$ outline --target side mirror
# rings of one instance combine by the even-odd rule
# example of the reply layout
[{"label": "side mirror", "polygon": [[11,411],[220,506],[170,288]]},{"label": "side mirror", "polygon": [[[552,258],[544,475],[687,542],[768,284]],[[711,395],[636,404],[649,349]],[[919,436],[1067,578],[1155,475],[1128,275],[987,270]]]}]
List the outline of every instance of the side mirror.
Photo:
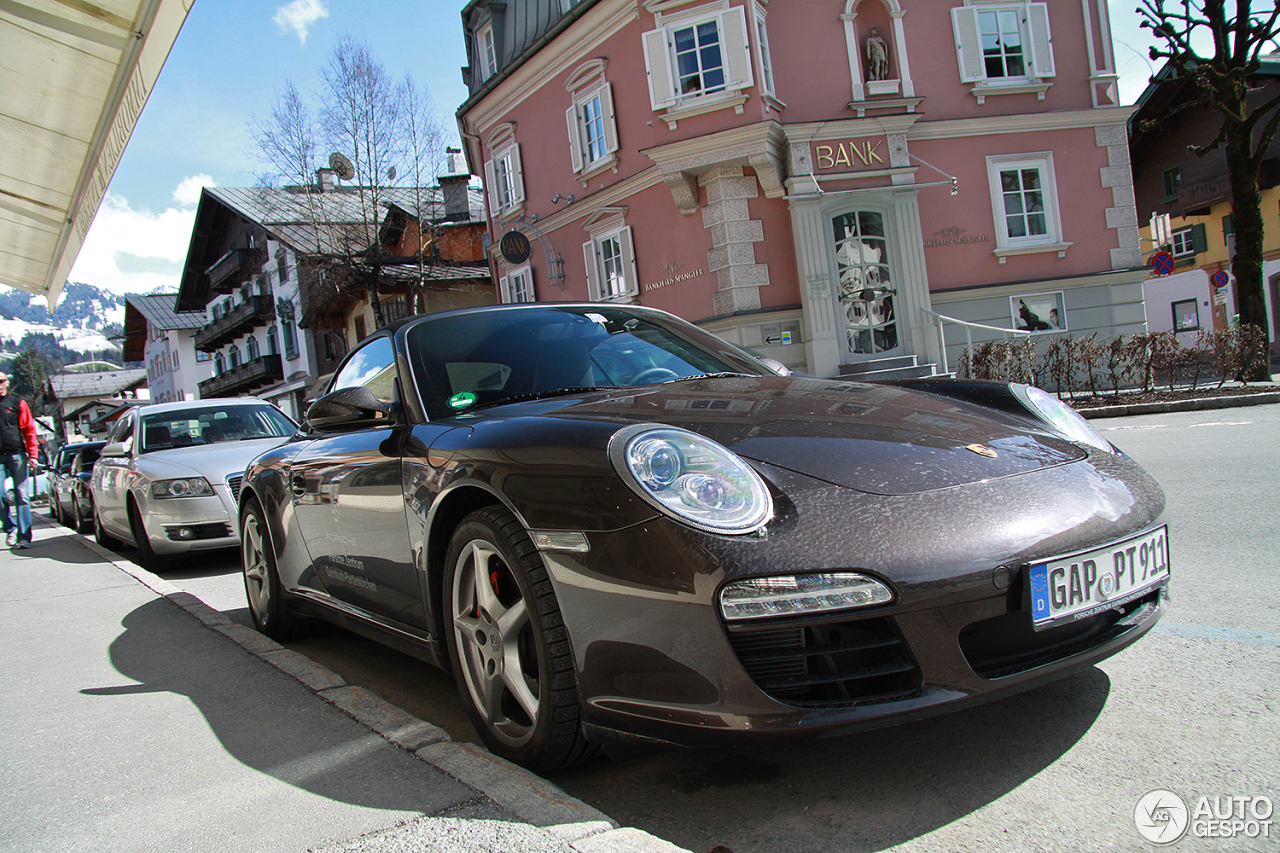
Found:
[{"label": "side mirror", "polygon": [[785,377],[792,375],[790,369],[783,363],[773,358],[766,356],[757,356],[757,360],[776,373],[780,376]]},{"label": "side mirror", "polygon": [[107,445],[102,449],[101,457],[123,458],[127,458],[128,454],[126,450],[123,442],[116,442]]},{"label": "side mirror", "polygon": [[357,428],[389,424],[393,414],[399,410],[398,405],[381,401],[366,387],[358,386],[335,391],[316,400],[307,411],[304,419],[307,427],[320,431],[340,431],[347,428]]}]

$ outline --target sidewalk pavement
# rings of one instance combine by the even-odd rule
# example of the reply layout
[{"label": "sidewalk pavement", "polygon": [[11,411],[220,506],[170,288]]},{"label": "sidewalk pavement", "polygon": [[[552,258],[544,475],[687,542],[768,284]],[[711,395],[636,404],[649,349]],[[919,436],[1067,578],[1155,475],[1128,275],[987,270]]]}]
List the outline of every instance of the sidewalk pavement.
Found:
[{"label": "sidewalk pavement", "polygon": [[252,851],[256,853],[404,853],[427,850],[496,853],[681,853],[682,848],[616,822],[539,777],[450,736],[214,610],[192,596],[69,530],[38,517],[32,549],[0,552],[0,611],[5,657],[0,690],[7,698],[0,720],[0,850],[48,853],[99,851]]}]

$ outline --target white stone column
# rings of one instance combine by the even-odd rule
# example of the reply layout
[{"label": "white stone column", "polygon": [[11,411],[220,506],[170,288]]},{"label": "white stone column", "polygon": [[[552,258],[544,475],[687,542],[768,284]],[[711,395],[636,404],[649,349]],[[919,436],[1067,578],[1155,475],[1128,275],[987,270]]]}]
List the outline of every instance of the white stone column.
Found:
[{"label": "white stone column", "polygon": [[923,356],[922,361],[940,363],[941,358],[935,327],[930,316],[923,313],[921,309],[932,309],[923,246],[923,234],[920,219],[918,190],[903,189],[893,193],[894,246],[898,279],[896,286],[899,297],[897,312],[899,330],[905,353]]},{"label": "white stone column", "polygon": [[719,291],[713,296],[713,311],[718,317],[761,307],[759,288],[769,284],[768,266],[756,263],[754,244],[764,239],[762,221],[750,219],[748,199],[759,197],[759,187],[754,177],[745,176],[741,166],[723,166],[711,169],[700,176],[698,182],[707,189],[707,203],[703,210],[703,226],[711,232],[712,248],[708,253],[708,269],[717,275]]},{"label": "white stone column", "polygon": [[801,286],[801,297],[807,366],[807,372],[817,376],[835,376],[839,370],[842,350],[841,331],[836,325],[831,272],[827,253],[826,224],[818,200],[793,201],[790,207],[798,270]]}]

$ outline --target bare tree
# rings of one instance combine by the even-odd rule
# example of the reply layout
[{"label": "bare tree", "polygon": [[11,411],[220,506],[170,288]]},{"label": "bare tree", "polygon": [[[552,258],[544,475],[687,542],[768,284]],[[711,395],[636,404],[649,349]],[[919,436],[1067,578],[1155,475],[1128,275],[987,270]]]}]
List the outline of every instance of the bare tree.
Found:
[{"label": "bare tree", "polygon": [[[268,119],[251,122],[251,132],[268,170],[263,182],[296,181],[303,196],[318,245],[310,264],[338,287],[355,282],[365,288],[374,313],[375,326],[383,326],[385,318],[378,290],[387,257],[378,234],[398,179],[411,178],[420,189],[426,164],[439,146],[439,125],[430,113],[430,100],[407,74],[403,83],[394,81],[366,44],[346,35],[339,39],[321,73],[320,108],[313,114],[292,82],[287,81]],[[314,182],[320,145],[335,153],[329,164],[341,164],[340,174],[348,184],[339,188],[339,195],[319,191]],[[358,214],[335,215],[339,205],[349,211],[353,203]]]},{"label": "bare tree", "polygon": [[401,84],[404,115],[405,138],[411,174],[406,176],[412,182],[418,233],[416,252],[418,275],[413,295],[415,311],[426,310],[423,303],[427,264],[432,260],[428,248],[435,236],[430,216],[423,215],[429,202],[422,189],[434,176],[424,171],[426,166],[441,162],[444,152],[443,132],[428,92],[418,86],[407,73]]},{"label": "bare tree", "polygon": [[[1240,323],[1258,327],[1266,340],[1268,325],[1262,279],[1264,230],[1258,181],[1262,160],[1280,125],[1280,93],[1268,99],[1256,97],[1256,80],[1264,47],[1277,45],[1277,21],[1280,16],[1280,5],[1264,0],[1261,11],[1251,12],[1251,0],[1236,0],[1234,15],[1229,15],[1225,0],[1182,0],[1166,9],[1166,0],[1141,0],[1142,27],[1151,29],[1165,45],[1150,50],[1152,60],[1166,60],[1178,75],[1193,81],[1197,95],[1179,107],[1178,111],[1201,105],[1220,114],[1223,122],[1216,136],[1206,145],[1190,147],[1198,157],[1222,146],[1226,150],[1237,244],[1233,267],[1240,298]],[[1192,43],[1206,34],[1212,38],[1213,56],[1201,56]],[[1270,377],[1265,362],[1244,378],[1266,382]]]}]

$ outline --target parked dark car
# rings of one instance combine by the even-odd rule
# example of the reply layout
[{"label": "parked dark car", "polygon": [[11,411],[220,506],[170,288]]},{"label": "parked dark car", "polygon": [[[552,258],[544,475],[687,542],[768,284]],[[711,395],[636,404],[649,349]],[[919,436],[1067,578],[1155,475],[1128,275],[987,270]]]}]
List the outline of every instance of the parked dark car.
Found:
[{"label": "parked dark car", "polygon": [[71,494],[72,494],[70,515],[65,517],[64,523],[68,523],[80,533],[85,534],[93,532],[94,522],[94,507],[91,486],[94,465],[100,457],[102,449],[107,442],[94,442],[81,446],[73,457],[70,470]]},{"label": "parked dark car", "polygon": [[75,479],[72,473],[72,465],[75,457],[83,448],[101,448],[105,442],[78,442],[64,445],[55,452],[47,470],[47,491],[50,516],[57,522],[70,526],[75,526],[75,520],[72,511],[72,496]]},{"label": "parked dark car", "polygon": [[295,437],[251,463],[241,493],[242,558],[251,615],[260,631],[283,638],[318,616],[452,670],[472,720],[491,751],[540,771],[565,766],[611,744],[658,742],[710,746],[845,733],[916,718],[1027,689],[1088,667],[1134,642],[1157,622],[1169,576],[1163,493],[1154,480],[1064,404],[1034,387],[934,379],[896,386],[781,376],[744,351],[660,311],[616,304],[534,304],[485,308],[409,318],[376,333],[351,352]]}]

